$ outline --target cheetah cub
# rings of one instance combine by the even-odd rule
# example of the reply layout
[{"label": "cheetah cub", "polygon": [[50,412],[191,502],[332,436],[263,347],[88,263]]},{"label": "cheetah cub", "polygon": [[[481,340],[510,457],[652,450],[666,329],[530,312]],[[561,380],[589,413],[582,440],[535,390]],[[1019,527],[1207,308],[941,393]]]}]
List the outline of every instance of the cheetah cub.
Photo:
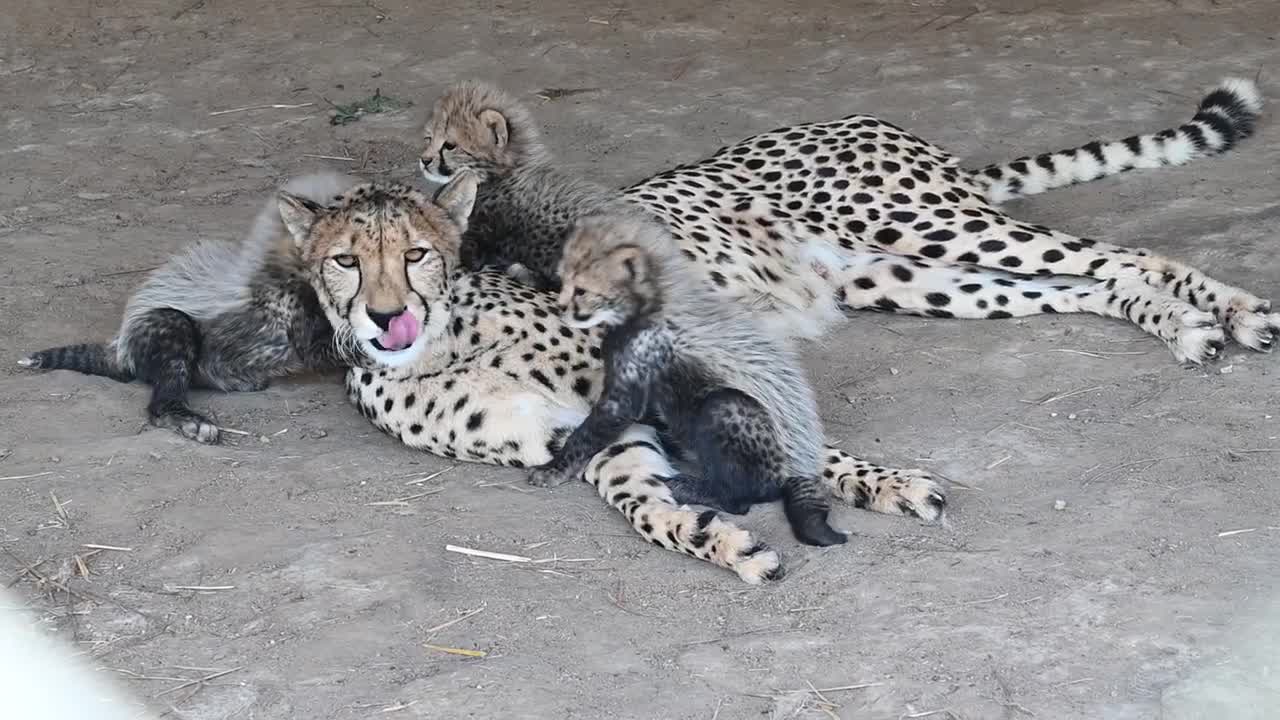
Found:
[{"label": "cheetah cub", "polygon": [[653,220],[596,216],[581,219],[569,235],[558,270],[563,284],[559,297],[565,323],[580,328],[604,325],[605,385],[586,421],[573,432],[551,462],[533,471],[529,481],[538,485],[558,484],[579,475],[588,459],[614,441],[630,424],[655,419],[666,425],[673,439],[697,458],[701,477],[679,476],[667,482],[677,502],[705,505],[739,515],[755,504],[782,499],[794,534],[804,543],[821,546],[845,543],[847,536],[828,525],[829,495],[819,480],[824,434],[811,388],[791,348],[764,332],[746,310],[716,298],[687,266],[667,231]]},{"label": "cheetah cub", "polygon": [[539,126],[527,108],[496,86],[474,81],[454,84],[438,99],[424,131],[424,150],[419,161],[424,177],[431,182],[446,183],[462,168],[476,172],[480,184],[475,205],[461,250],[461,265],[473,269],[490,266],[505,270],[519,281],[550,291],[558,288],[557,267],[564,243],[578,218],[588,215],[647,217],[643,210],[622,198],[618,191],[558,169],[540,136]]},{"label": "cheetah cub", "polygon": [[[66,369],[127,382],[139,380],[153,386],[147,414],[153,425],[170,428],[201,443],[218,443],[220,434],[217,424],[188,406],[188,393],[193,387],[227,391],[263,390],[271,380],[299,371],[332,369],[357,363],[355,352],[341,349],[308,278],[303,258],[282,223],[276,198],[270,199],[257,218],[248,236],[240,244],[218,240],[202,240],[182,251],[153,272],[128,300],[120,330],[110,343],[86,343],[42,350],[24,358],[18,364],[34,369]],[[324,204],[360,181],[337,173],[319,173],[296,178],[283,188],[313,203]]]}]

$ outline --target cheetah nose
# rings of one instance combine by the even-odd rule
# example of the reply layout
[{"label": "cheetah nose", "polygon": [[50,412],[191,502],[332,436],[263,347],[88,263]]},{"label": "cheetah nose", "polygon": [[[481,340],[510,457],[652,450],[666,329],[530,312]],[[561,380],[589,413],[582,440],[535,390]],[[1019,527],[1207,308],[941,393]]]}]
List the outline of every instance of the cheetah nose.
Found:
[{"label": "cheetah nose", "polygon": [[406,310],[405,306],[390,312],[381,312],[368,309],[367,314],[372,321],[383,331],[387,331],[392,321]]}]

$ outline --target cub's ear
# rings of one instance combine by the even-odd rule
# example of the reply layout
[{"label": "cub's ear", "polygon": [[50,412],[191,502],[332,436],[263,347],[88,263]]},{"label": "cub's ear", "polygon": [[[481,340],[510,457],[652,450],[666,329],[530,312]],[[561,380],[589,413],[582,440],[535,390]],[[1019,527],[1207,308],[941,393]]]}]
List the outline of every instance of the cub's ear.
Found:
[{"label": "cub's ear", "polygon": [[476,175],[472,171],[465,169],[459,169],[445,186],[439,189],[434,198],[434,203],[445,211],[453,222],[458,226],[460,232],[466,231],[476,198],[478,182]]},{"label": "cub's ear", "polygon": [[478,117],[481,123],[491,130],[496,149],[502,149],[507,145],[509,138],[509,126],[506,118],[501,112],[491,109],[487,109],[480,112]]},{"label": "cub's ear", "polygon": [[281,219],[287,229],[293,237],[296,244],[299,248],[304,247],[310,230],[318,215],[324,208],[320,205],[306,198],[282,190],[277,193],[278,207]]},{"label": "cub's ear", "polygon": [[647,280],[649,273],[649,264],[648,257],[642,249],[635,245],[621,245],[609,252],[607,259],[610,265],[622,268],[628,281],[641,282]]}]

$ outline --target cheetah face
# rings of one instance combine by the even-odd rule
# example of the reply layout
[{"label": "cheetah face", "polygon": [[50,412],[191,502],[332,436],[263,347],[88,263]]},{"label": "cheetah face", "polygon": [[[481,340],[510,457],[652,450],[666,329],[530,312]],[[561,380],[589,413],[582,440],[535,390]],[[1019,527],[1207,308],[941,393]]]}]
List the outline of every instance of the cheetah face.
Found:
[{"label": "cheetah face", "polygon": [[400,368],[416,360],[432,341],[443,336],[447,318],[448,279],[450,271],[457,266],[460,240],[475,200],[476,182],[471,173],[461,173],[432,199],[408,187],[391,184],[365,184],[354,187],[327,207],[282,191],[279,196],[281,218],[299,246],[311,283],[335,331],[336,342],[347,343],[375,365]]},{"label": "cheetah face", "polygon": [[496,174],[541,157],[545,154],[535,121],[523,105],[497,87],[480,82],[463,82],[451,86],[434,105],[432,114],[423,131],[423,149],[419,162],[423,176],[431,183],[446,183],[458,170],[468,169],[476,173],[479,181],[484,182]]},{"label": "cheetah face", "polygon": [[475,172],[483,181],[496,168],[509,164],[508,127],[506,118],[500,110],[480,107],[473,97],[460,97],[469,94],[467,88],[459,89],[455,88],[439,100],[423,133],[423,150],[419,162],[424,178],[433,183],[447,183],[458,170],[466,169]]},{"label": "cheetah face", "polygon": [[622,324],[627,319],[621,298],[613,297],[589,291],[580,286],[571,287],[565,284],[566,292],[562,292],[559,299],[559,304],[563,311],[562,320],[571,327],[585,329],[602,325],[615,326]]},{"label": "cheetah face", "polygon": [[562,310],[562,319],[568,326],[585,329],[601,325],[608,326],[619,326],[636,314],[641,305],[640,289],[643,285],[647,268],[645,257],[640,249],[630,244],[609,248],[596,247],[594,252],[565,254],[559,267],[563,285],[557,301]]}]

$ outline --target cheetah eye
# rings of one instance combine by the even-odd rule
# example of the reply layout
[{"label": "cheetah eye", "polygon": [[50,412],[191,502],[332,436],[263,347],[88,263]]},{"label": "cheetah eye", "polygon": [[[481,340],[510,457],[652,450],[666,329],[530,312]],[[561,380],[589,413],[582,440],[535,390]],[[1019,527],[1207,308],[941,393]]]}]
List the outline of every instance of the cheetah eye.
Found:
[{"label": "cheetah eye", "polygon": [[359,262],[356,256],[349,254],[340,254],[332,257],[332,260],[341,267],[346,268],[354,268],[358,266]]},{"label": "cheetah eye", "polygon": [[413,248],[407,251],[406,251],[404,256],[407,262],[414,263],[421,261],[426,256],[426,251],[421,248]]},{"label": "cheetah eye", "polygon": [[574,289],[573,294],[576,298],[585,295],[585,290],[579,287]]},{"label": "cheetah eye", "polygon": [[442,147],[443,150],[448,151],[452,151],[456,149],[456,144],[452,142],[445,142]]}]

